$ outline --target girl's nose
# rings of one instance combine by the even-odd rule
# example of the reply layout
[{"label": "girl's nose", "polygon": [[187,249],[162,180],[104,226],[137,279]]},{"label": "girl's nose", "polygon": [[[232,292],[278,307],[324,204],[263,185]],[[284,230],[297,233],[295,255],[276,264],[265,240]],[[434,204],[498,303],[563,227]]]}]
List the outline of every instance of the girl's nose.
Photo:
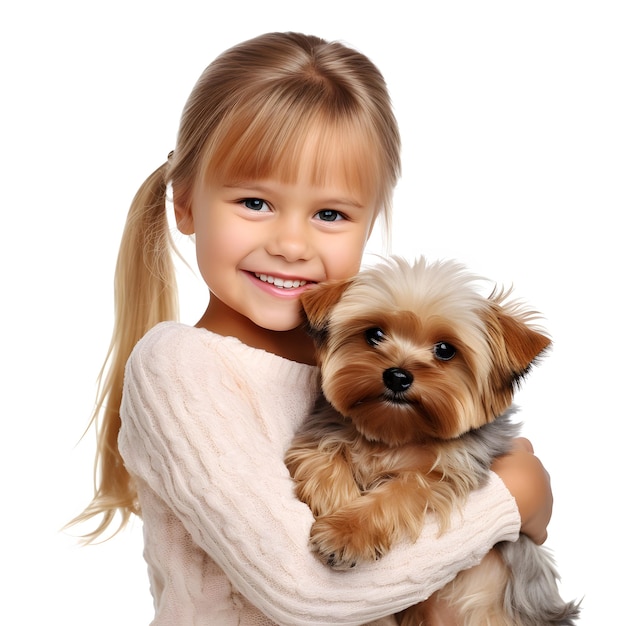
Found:
[{"label": "girl's nose", "polygon": [[274,256],[280,256],[291,262],[307,259],[310,253],[310,234],[306,224],[300,219],[286,219],[278,220],[271,226],[270,234],[266,248],[269,253]]}]

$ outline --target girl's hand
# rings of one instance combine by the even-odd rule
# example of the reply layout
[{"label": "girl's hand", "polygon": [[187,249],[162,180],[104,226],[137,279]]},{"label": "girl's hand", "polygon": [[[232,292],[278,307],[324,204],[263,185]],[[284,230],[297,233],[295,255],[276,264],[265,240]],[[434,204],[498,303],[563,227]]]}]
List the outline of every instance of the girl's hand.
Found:
[{"label": "girl's hand", "polygon": [[547,527],[552,514],[553,498],[549,475],[538,458],[534,454],[533,446],[527,438],[516,438],[511,453],[498,458],[493,463],[491,469],[501,478],[516,501],[522,521],[521,532],[530,537],[536,544],[543,544],[547,538]]}]

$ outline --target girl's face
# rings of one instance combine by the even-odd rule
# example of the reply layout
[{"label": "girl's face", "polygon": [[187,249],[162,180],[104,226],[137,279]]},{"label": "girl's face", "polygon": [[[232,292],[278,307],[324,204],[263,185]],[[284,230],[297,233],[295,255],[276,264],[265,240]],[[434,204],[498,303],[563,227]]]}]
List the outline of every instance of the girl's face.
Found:
[{"label": "girl's face", "polygon": [[[228,184],[197,184],[192,198],[191,211],[176,207],[179,227],[185,233],[195,232],[197,258],[200,271],[211,292],[209,307],[198,325],[223,335],[236,336],[247,344],[290,357],[293,353],[282,344],[287,341],[290,346],[299,336],[302,320],[299,298],[303,291],[318,282],[350,277],[359,270],[364,249],[375,220],[374,200],[364,196],[339,176],[330,174],[322,185],[311,184],[310,166],[305,156],[296,181],[288,183],[275,179],[234,181]],[[296,330],[296,336],[278,336],[277,332]]]}]

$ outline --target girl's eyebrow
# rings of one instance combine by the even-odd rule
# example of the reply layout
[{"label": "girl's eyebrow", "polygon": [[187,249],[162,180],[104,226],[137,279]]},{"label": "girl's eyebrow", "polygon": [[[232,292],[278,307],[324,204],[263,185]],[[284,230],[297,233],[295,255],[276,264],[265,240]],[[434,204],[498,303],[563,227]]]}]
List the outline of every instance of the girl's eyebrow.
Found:
[{"label": "girl's eyebrow", "polygon": [[266,186],[261,183],[257,181],[236,181],[229,183],[224,183],[223,186],[228,189],[241,189],[249,191],[257,191],[261,193],[269,193],[272,191],[271,187]]},{"label": "girl's eyebrow", "polygon": [[[237,181],[229,183],[224,183],[224,187],[228,189],[241,189],[246,191],[258,193],[262,195],[276,193],[277,190],[271,186],[258,181]],[[323,199],[320,203],[322,204],[350,206],[359,209],[363,209],[364,205],[353,198],[347,197],[330,197]]]}]

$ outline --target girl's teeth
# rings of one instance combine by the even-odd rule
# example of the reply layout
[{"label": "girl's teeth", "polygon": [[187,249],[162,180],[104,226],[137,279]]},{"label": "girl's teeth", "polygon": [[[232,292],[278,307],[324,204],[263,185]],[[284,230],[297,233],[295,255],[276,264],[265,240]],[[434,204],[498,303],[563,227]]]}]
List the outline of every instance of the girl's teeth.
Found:
[{"label": "girl's teeth", "polygon": [[301,280],[284,279],[264,274],[255,273],[255,276],[264,282],[270,283],[277,287],[287,289],[300,287],[305,285],[307,281]]}]

